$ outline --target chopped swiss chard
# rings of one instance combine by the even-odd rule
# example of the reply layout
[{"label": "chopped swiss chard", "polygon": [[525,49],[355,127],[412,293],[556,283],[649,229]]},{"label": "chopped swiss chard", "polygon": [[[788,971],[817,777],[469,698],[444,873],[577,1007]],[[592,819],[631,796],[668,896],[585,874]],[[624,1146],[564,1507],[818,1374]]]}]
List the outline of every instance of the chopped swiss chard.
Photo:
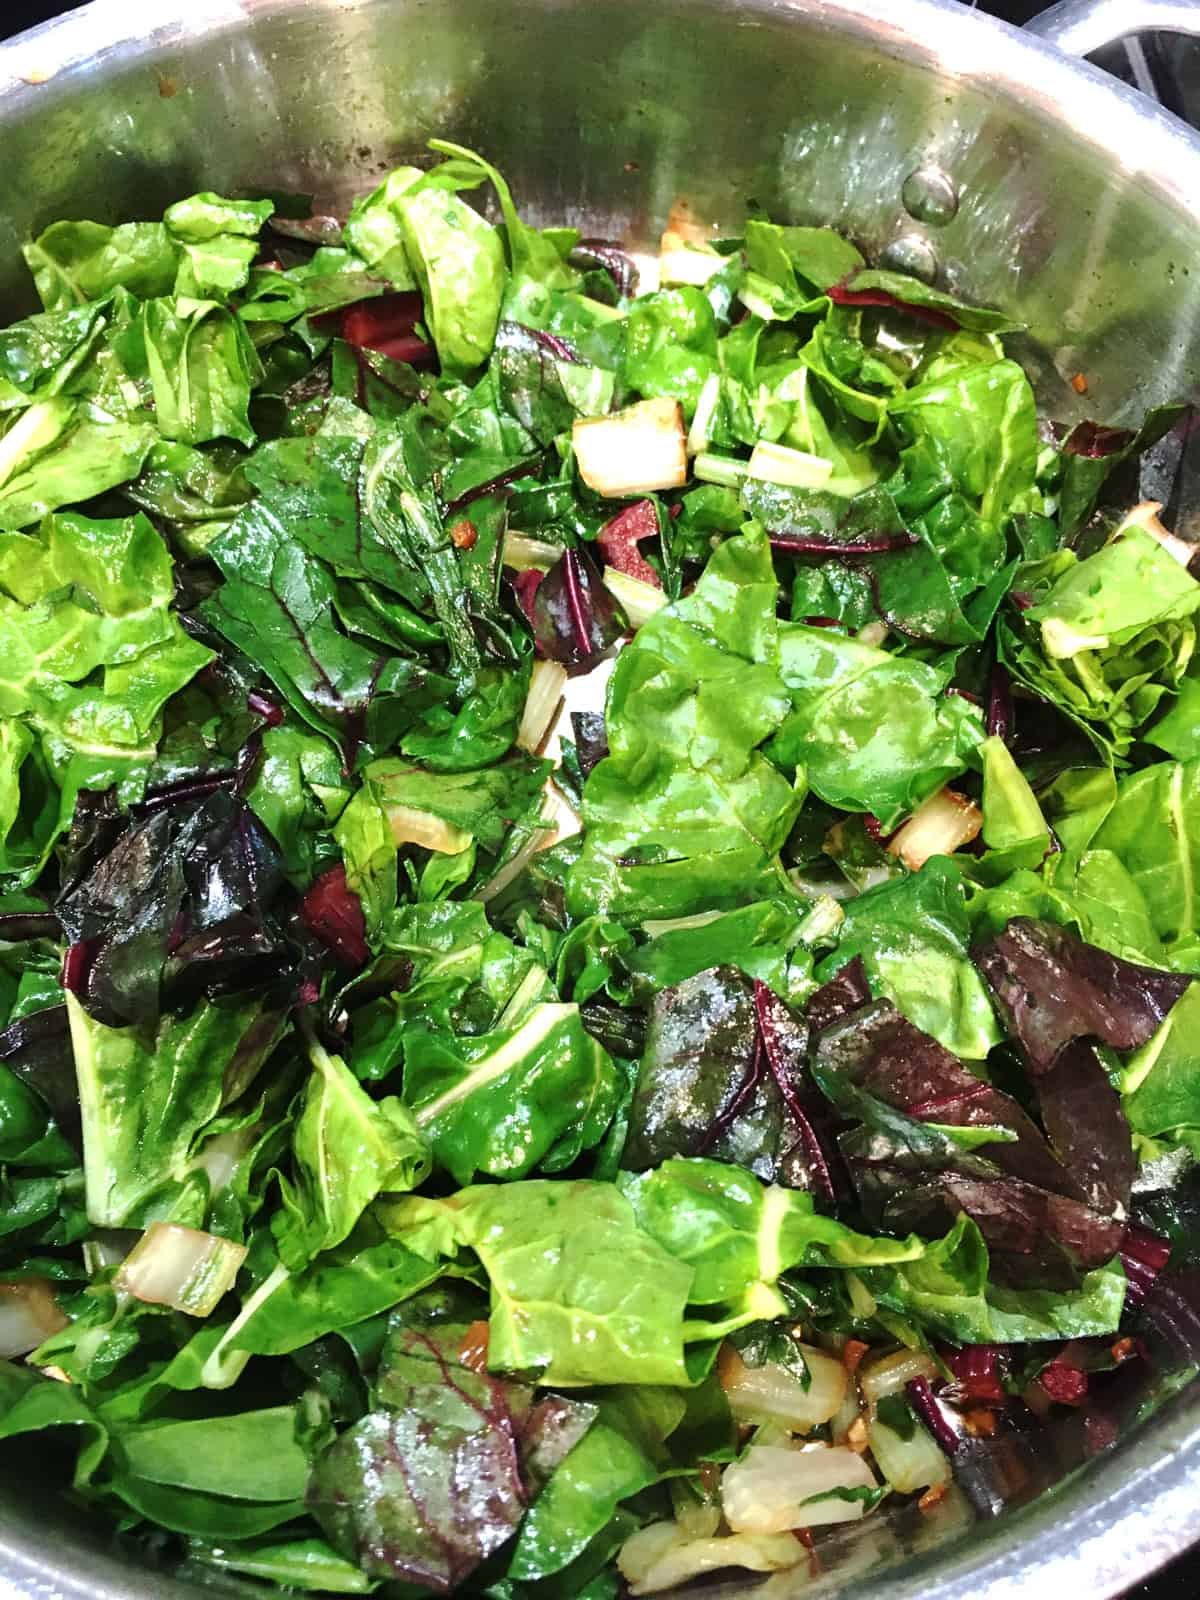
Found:
[{"label": "chopped swiss chard", "polygon": [[1147,1042],[1191,981],[1185,976],[1139,965],[1117,958],[1050,922],[1018,916],[990,943],[974,952],[974,958],[1036,1074],[1048,1072],[1063,1046],[1078,1038],[1095,1037],[1116,1049],[1129,1050]]}]

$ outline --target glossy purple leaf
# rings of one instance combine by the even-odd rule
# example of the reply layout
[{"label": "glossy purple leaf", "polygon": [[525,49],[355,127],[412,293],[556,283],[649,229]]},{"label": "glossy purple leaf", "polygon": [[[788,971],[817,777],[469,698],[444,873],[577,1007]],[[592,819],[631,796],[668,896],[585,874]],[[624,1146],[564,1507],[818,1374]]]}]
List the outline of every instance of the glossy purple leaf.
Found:
[{"label": "glossy purple leaf", "polygon": [[367,943],[365,917],[360,898],[347,884],[345,865],[339,864],[320,874],[305,894],[299,911],[306,927],[347,966],[358,969],[365,966],[370,957],[370,949]]},{"label": "glossy purple leaf", "polygon": [[1120,1247],[1120,1253],[1127,1280],[1126,1310],[1135,1309],[1145,1302],[1170,1259],[1171,1247],[1168,1241],[1138,1225],[1131,1223],[1126,1228]]},{"label": "glossy purple leaf", "polygon": [[793,1187],[805,1187],[829,1205],[835,1204],[839,1193],[826,1147],[833,1148],[834,1133],[827,1105],[810,1089],[806,1065],[808,1031],[765,983],[754,980],[754,999],[759,1035],[766,1063],[783,1103],[788,1136],[793,1140],[788,1162]]},{"label": "glossy purple leaf", "polygon": [[1053,923],[1028,918],[1014,918],[1000,935],[973,953],[973,959],[989,985],[1012,1034],[1020,1044],[1035,1074],[1048,1071],[1062,1047],[1078,1037],[1095,1037],[1119,1050],[1133,1049],[1147,1042],[1192,980],[1188,976],[1130,963],[1088,944]]},{"label": "glossy purple leaf", "polygon": [[618,571],[661,590],[662,582],[657,572],[644,558],[639,548],[640,542],[659,537],[660,531],[657,508],[651,499],[643,499],[626,506],[604,525],[595,539],[603,554],[607,565]]},{"label": "glossy purple leaf", "polygon": [[627,621],[618,603],[604,585],[595,564],[585,551],[566,550],[537,586],[533,599],[533,626],[539,653],[564,665],[573,676],[589,671],[606,655],[610,653],[627,628]]},{"label": "glossy purple leaf", "polygon": [[570,1399],[563,1395],[548,1393],[538,1398],[527,1413],[518,1420],[517,1446],[523,1481],[530,1499],[540,1493],[556,1469],[587,1433],[598,1414],[595,1406],[587,1402]]},{"label": "glossy purple leaf", "polygon": [[56,1005],[32,1013],[0,1031],[0,1061],[41,1098],[53,1115],[64,1136],[78,1149],[82,1148],[81,1116],[76,1072],[66,1005]]},{"label": "glossy purple leaf", "polygon": [[959,1127],[1003,1127],[1017,1136],[1015,1140],[984,1145],[979,1153],[991,1166],[1026,1183],[1082,1200],[1084,1191],[1052,1153],[1041,1133],[1015,1100],[973,1074],[951,1052],[904,1017],[889,1001],[879,1001],[848,1015],[819,1037],[815,1062],[828,1074],[839,1076],[890,1107],[919,1122]]},{"label": "glossy purple leaf", "polygon": [[672,1156],[706,1156],[748,1168],[764,1181],[803,1184],[808,1180],[803,1148],[798,1145],[758,1027],[753,981],[734,968],[719,965],[662,991],[655,997],[629,1119],[629,1130],[622,1163],[628,1170],[645,1170]]},{"label": "glossy purple leaf", "polygon": [[845,1015],[870,1002],[871,992],[862,956],[856,956],[810,996],[806,1004],[806,1017],[814,1035],[821,1032]]},{"label": "glossy purple leaf", "polygon": [[143,809],[131,818],[111,814],[105,805],[82,805],[64,852],[64,888],[55,907],[70,945],[63,980],[97,1019],[116,1026],[155,1019],[164,1004],[189,1003],[200,992],[239,992],[285,980],[295,957],[274,913],[286,890],[275,844],[252,812],[224,787]]},{"label": "glossy purple leaf", "polygon": [[1077,423],[1061,446],[1063,453],[1097,459],[1124,451],[1133,441],[1135,437],[1133,430],[1111,427],[1088,420]]},{"label": "glossy purple leaf", "polygon": [[1041,1120],[1053,1149],[1079,1185],[1087,1202],[1096,1209],[1110,1211],[1127,1208],[1136,1165],[1130,1130],[1118,1092],[1113,1087],[1092,1046],[1080,1039],[1062,1048],[1049,1071],[1037,1081]]},{"label": "glossy purple leaf", "polygon": [[586,712],[571,713],[571,720],[581,777],[585,781],[599,761],[607,757],[609,753],[605,720],[602,713]]},{"label": "glossy purple leaf", "polygon": [[445,1594],[455,1589],[513,1535],[529,1500],[521,1475],[518,1433],[503,1383],[464,1367],[457,1359],[457,1334],[402,1329],[388,1344],[377,1387],[380,1406],[345,1432],[317,1459],[309,1485],[307,1505],[333,1545],[372,1577],[401,1580]]},{"label": "glossy purple leaf", "polygon": [[834,284],[826,291],[829,297],[835,304],[856,307],[867,307],[897,310],[937,328],[957,331],[959,324],[954,317],[938,309],[905,301],[890,292],[879,289],[853,290],[841,284]]},{"label": "glossy purple leaf", "polygon": [[1102,1265],[1116,1255],[1124,1234],[1124,1224],[1075,1200],[1010,1178],[990,1182],[946,1173],[941,1182],[957,1208],[965,1212],[976,1222],[990,1249],[1011,1255],[1041,1258],[1047,1240],[1065,1251],[1068,1259],[1084,1271]]}]

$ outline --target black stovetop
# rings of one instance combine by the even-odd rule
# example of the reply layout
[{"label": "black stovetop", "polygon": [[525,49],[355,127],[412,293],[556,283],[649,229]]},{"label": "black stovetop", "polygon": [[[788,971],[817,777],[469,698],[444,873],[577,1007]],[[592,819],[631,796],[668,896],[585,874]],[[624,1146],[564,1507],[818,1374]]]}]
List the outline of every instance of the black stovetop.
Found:
[{"label": "black stovetop", "polygon": [[[1095,59],[1105,68],[1158,99],[1164,106],[1200,128],[1200,41],[1151,34],[1113,47]],[[1128,1592],[1122,1600],[1195,1600],[1200,1593],[1200,1547],[1195,1548],[1150,1581]],[[70,9],[70,4],[49,0],[8,0],[0,6],[0,38]],[[1045,9],[1049,1],[1011,0],[985,0],[977,8],[1021,25]]]}]

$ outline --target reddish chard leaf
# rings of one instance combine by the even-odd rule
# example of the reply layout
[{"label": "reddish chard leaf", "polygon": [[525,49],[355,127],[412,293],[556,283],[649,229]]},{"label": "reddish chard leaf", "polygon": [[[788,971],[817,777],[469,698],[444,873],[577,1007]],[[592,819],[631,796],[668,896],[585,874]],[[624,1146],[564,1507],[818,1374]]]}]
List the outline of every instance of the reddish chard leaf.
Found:
[{"label": "reddish chard leaf", "polygon": [[814,1035],[823,1031],[846,1014],[857,1010],[871,1001],[871,993],[862,956],[856,956],[807,999],[806,1017]]},{"label": "reddish chard leaf", "polygon": [[102,807],[80,807],[69,838],[65,887],[55,907],[70,945],[66,981],[94,1017],[113,1026],[155,1019],[163,1004],[174,1004],[198,992],[238,992],[274,982],[294,969],[295,955],[276,916],[286,888],[275,843],[249,808],[222,787],[206,793],[172,796],[164,803],[154,802],[132,819],[111,815]]},{"label": "reddish chard leaf", "polygon": [[785,1159],[793,1186],[807,1188],[829,1205],[835,1204],[839,1192],[819,1131],[825,1131],[831,1145],[832,1137],[827,1108],[819,1102],[819,1097],[806,1092],[808,1080],[806,1066],[808,1031],[765,983],[754,980],[754,998],[761,1048],[783,1104],[788,1132],[794,1142]]},{"label": "reddish chard leaf", "polygon": [[533,625],[539,653],[564,665],[573,676],[589,671],[612,649],[629,626],[615,598],[605,587],[591,557],[584,552],[567,550],[537,585],[533,595]]},{"label": "reddish chard leaf", "polygon": [[603,553],[607,564],[618,571],[661,590],[662,585],[658,574],[642,555],[638,546],[642,541],[658,537],[660,531],[657,511],[653,500],[643,499],[626,507],[606,523],[596,537],[596,542]]},{"label": "reddish chard leaf", "polygon": [[1114,1089],[1093,1048],[1084,1041],[1076,1041],[1060,1050],[1052,1069],[1037,1082],[1042,1123],[1055,1152],[1081,1186],[1089,1205],[1107,1211],[1127,1208],[1136,1165],[1131,1134],[1118,1092]]},{"label": "reddish chard leaf", "polygon": [[346,342],[356,348],[374,350],[394,360],[414,364],[432,359],[435,354],[433,347],[414,331],[424,314],[420,293],[409,292],[384,295],[356,303],[343,309],[340,314],[341,335]]},{"label": "reddish chard leaf", "polygon": [[784,1106],[758,1034],[753,981],[732,967],[719,965],[660,992],[655,999],[630,1115],[629,1129],[622,1165],[630,1171],[646,1170],[673,1156],[705,1156],[745,1166],[765,1181],[791,1182],[789,1157],[796,1138],[787,1132]]},{"label": "reddish chard leaf", "polygon": [[453,1590],[513,1534],[526,1508],[527,1496],[520,1469],[517,1430],[504,1383],[466,1368],[457,1358],[462,1329],[398,1330],[386,1347],[377,1389],[380,1406],[336,1439],[316,1461],[306,1497],[310,1509],[335,1547],[374,1577],[405,1580],[445,1594]]},{"label": "reddish chard leaf", "polygon": [[[1084,1202],[1087,1189],[1053,1154],[1039,1130],[1016,1102],[977,1077],[935,1040],[921,1032],[885,1000],[845,1016],[818,1039],[811,1070],[819,1086],[844,1114],[863,1121],[838,1140],[865,1208],[876,1211],[890,1231],[914,1230],[935,1236],[962,1210],[977,1223],[992,1254],[993,1276],[1016,1286],[1071,1287],[1078,1271],[1110,1260],[1120,1244],[1125,1225]],[[988,1142],[977,1153],[960,1149],[947,1133],[925,1127],[929,1122],[945,1128],[997,1126],[1017,1135],[1015,1140]]]},{"label": "reddish chard leaf", "polygon": [[347,885],[345,865],[339,864],[322,873],[307,890],[301,905],[301,918],[312,933],[349,967],[360,968],[365,966],[371,955],[367,944],[365,918],[360,898]]},{"label": "reddish chard leaf", "polygon": [[1013,1036],[1019,1041],[1034,1073],[1048,1072],[1061,1048],[1076,1038],[1095,1037],[1119,1050],[1133,1049],[1147,1042],[1191,981],[1189,977],[1127,962],[1086,943],[1054,924],[1030,918],[1013,918],[1001,935],[973,953],[973,959],[990,987]]}]

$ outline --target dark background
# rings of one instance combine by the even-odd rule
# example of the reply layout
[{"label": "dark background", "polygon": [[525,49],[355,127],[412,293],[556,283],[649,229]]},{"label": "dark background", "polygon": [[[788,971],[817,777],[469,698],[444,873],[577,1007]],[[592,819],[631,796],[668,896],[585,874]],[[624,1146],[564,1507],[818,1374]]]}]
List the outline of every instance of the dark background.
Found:
[{"label": "dark background", "polygon": [[[1151,36],[1138,42],[1131,51],[1117,46],[1098,59],[1109,70],[1144,89],[1152,87],[1158,98],[1171,110],[1200,126],[1200,45]],[[1155,1579],[1130,1591],[1124,1600],[1195,1600],[1200,1594],[1200,1551],[1182,1558]],[[71,9],[70,5],[52,0],[0,0],[0,38]],[[1020,0],[984,0],[978,8],[1020,25],[1046,8],[1046,4]],[[1087,1600],[1073,1595],[1063,1600]]]}]

